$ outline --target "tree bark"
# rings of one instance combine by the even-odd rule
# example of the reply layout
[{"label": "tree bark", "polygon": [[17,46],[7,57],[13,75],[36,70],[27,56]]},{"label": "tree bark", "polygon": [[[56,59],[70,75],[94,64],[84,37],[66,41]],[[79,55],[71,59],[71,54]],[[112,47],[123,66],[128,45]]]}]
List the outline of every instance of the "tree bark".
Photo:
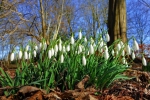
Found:
[{"label": "tree bark", "polygon": [[124,42],[128,41],[127,40],[126,31],[126,1],[124,0],[109,0],[109,4],[108,19],[108,32],[110,36],[110,43],[109,41],[108,45],[111,45],[115,40],[120,39]]}]

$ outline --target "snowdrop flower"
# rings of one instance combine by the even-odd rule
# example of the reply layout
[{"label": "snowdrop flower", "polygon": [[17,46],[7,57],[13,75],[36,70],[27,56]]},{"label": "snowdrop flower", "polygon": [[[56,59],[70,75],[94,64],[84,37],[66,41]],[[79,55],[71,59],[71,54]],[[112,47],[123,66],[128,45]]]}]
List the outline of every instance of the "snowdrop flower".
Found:
[{"label": "snowdrop flower", "polygon": [[147,66],[147,63],[145,57],[143,55],[142,60],[142,62],[144,66]]},{"label": "snowdrop flower", "polygon": [[56,54],[58,51],[58,46],[57,43],[54,47],[54,50]]},{"label": "snowdrop flower", "polygon": [[91,42],[93,45],[94,41],[93,38],[91,36]]},{"label": "snowdrop flower", "polygon": [[66,50],[65,46],[63,46],[63,47],[63,51],[65,54]]},{"label": "snowdrop flower", "polygon": [[133,50],[135,51],[139,50],[139,46],[136,40],[134,38],[133,45]]},{"label": "snowdrop flower", "polygon": [[84,40],[85,44],[87,42],[87,38],[85,36]]},{"label": "snowdrop flower", "polygon": [[60,38],[58,46],[59,51],[62,51],[62,42]]},{"label": "snowdrop flower", "polygon": [[132,57],[133,61],[135,58],[135,54],[136,53],[132,52]]},{"label": "snowdrop flower", "polygon": [[12,52],[10,57],[10,61],[13,61],[14,59],[14,52]]},{"label": "snowdrop flower", "polygon": [[70,51],[70,45],[68,44],[66,48],[67,51]]},{"label": "snowdrop flower", "polygon": [[105,60],[108,60],[109,56],[109,54],[107,50],[104,51],[104,56]]},{"label": "snowdrop flower", "polygon": [[108,48],[106,44],[104,47],[104,50],[108,51]]},{"label": "snowdrop flower", "polygon": [[25,50],[28,51],[29,49],[29,45],[27,45]]},{"label": "snowdrop flower", "polygon": [[37,54],[35,49],[33,52],[34,57],[36,57],[36,53]]},{"label": "snowdrop flower", "polygon": [[127,63],[125,57],[122,58],[122,63],[125,64]]},{"label": "snowdrop flower", "polygon": [[42,47],[42,43],[40,41],[39,48],[40,50]]},{"label": "snowdrop flower", "polygon": [[21,59],[23,54],[22,53],[21,49],[19,52],[19,59]]},{"label": "snowdrop flower", "polygon": [[44,50],[48,49],[47,48],[47,44],[48,43],[44,42],[43,47]]},{"label": "snowdrop flower", "polygon": [[111,52],[113,57],[115,54],[114,49],[113,48]]},{"label": "snowdrop flower", "polygon": [[89,51],[90,54],[94,54],[94,48],[92,44],[90,44],[90,53]]},{"label": "snowdrop flower", "polygon": [[78,50],[78,54],[82,52],[82,45],[79,45]]},{"label": "snowdrop flower", "polygon": [[28,55],[28,59],[31,59],[31,53],[29,51]]},{"label": "snowdrop flower", "polygon": [[26,50],[24,53],[24,58],[27,59],[28,59],[28,54]]},{"label": "snowdrop flower", "polygon": [[126,51],[122,50],[122,56],[125,56],[125,52]]},{"label": "snowdrop flower", "polygon": [[71,44],[73,45],[75,41],[73,35],[71,37]]},{"label": "snowdrop flower", "polygon": [[84,54],[82,57],[82,63],[84,67],[86,64],[86,59]]},{"label": "snowdrop flower", "polygon": [[124,48],[124,44],[121,40],[119,43],[121,48]]},{"label": "snowdrop flower", "polygon": [[128,44],[126,48],[127,54],[127,55],[131,55],[131,49],[129,45]]},{"label": "snowdrop flower", "polygon": [[78,38],[81,39],[82,37],[82,35],[81,30],[78,35]]},{"label": "snowdrop flower", "polygon": [[60,62],[63,63],[64,61],[64,57],[62,53],[61,55]]},{"label": "snowdrop flower", "polygon": [[34,48],[37,52],[38,48],[37,45],[36,44]]},{"label": "snowdrop flower", "polygon": [[51,50],[51,56],[54,56],[55,53],[53,47]]},{"label": "snowdrop flower", "polygon": [[106,42],[109,42],[110,41],[110,37],[108,33],[105,34],[106,40]]},{"label": "snowdrop flower", "polygon": [[51,50],[48,50],[48,57],[50,60],[52,55],[51,54]]},{"label": "snowdrop flower", "polygon": [[118,43],[117,46],[117,51],[120,51],[121,47],[120,43]]}]

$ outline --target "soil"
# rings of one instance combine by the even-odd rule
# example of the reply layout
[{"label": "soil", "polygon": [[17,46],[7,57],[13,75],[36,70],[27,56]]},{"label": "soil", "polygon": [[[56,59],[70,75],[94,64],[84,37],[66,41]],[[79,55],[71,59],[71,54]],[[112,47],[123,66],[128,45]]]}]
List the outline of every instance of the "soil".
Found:
[{"label": "soil", "polygon": [[[138,64],[134,63],[131,68],[127,70],[124,74],[130,77],[132,77],[132,79],[124,81],[118,80],[113,83],[109,88],[102,90],[104,91],[97,90],[93,87],[84,88],[84,84],[88,81],[89,77],[90,76],[87,76],[76,85],[76,89],[74,90],[67,90],[63,92],[62,92],[58,89],[53,89],[48,93],[45,92],[45,90],[42,90],[36,87],[30,86],[26,86],[20,87],[19,91],[15,94],[7,97],[3,94],[3,90],[5,89],[9,89],[11,87],[0,88],[0,100],[150,100],[150,72],[145,72],[141,70],[141,64]],[[14,70],[9,70],[8,72],[12,78],[15,77],[14,72]]]}]

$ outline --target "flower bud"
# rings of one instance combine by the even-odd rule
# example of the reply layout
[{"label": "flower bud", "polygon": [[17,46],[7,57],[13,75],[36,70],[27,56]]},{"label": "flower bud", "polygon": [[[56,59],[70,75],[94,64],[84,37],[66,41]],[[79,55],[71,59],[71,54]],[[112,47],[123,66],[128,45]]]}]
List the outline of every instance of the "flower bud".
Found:
[{"label": "flower bud", "polygon": [[87,38],[85,36],[84,40],[85,44],[87,42]]},{"label": "flower bud", "polygon": [[46,50],[47,48],[47,43],[45,41],[43,45],[43,50]]},{"label": "flower bud", "polygon": [[60,39],[58,46],[59,51],[62,51],[62,43]]},{"label": "flower bud", "polygon": [[133,45],[133,50],[135,51],[139,50],[139,46],[136,40],[134,38]]},{"label": "flower bud", "polygon": [[129,45],[128,44],[126,48],[127,54],[127,55],[131,55],[131,49]]},{"label": "flower bud", "polygon": [[48,50],[48,57],[50,60],[52,55],[51,54],[51,50]]},{"label": "flower bud", "polygon": [[107,50],[104,50],[104,56],[105,60],[108,60],[109,56],[109,54]]},{"label": "flower bud", "polygon": [[67,51],[70,51],[70,45],[68,44],[66,48]]},{"label": "flower bud", "polygon": [[81,30],[78,35],[78,38],[81,39],[82,37],[82,35]]},{"label": "flower bud", "polygon": [[29,49],[29,45],[27,45],[25,50],[28,51]]},{"label": "flower bud", "polygon": [[82,63],[84,67],[86,64],[86,60],[85,55],[83,55],[82,59]]},{"label": "flower bud", "polygon": [[136,53],[132,52],[132,57],[133,61],[135,58],[135,54]]},{"label": "flower bud", "polygon": [[28,55],[28,59],[31,59],[31,53],[29,51]]},{"label": "flower bud", "polygon": [[37,52],[38,49],[37,44],[34,48]]},{"label": "flower bud", "polygon": [[113,48],[111,52],[113,57],[115,54],[114,49]]},{"label": "flower bud", "polygon": [[21,59],[23,54],[22,53],[21,49],[19,52],[19,59]]},{"label": "flower bud", "polygon": [[10,61],[13,61],[14,59],[14,52],[12,52],[10,57]]},{"label": "flower bud", "polygon": [[121,56],[125,56],[125,51],[123,49],[121,54],[123,55]]},{"label": "flower bud", "polygon": [[36,57],[36,50],[34,50],[33,53],[34,57]]},{"label": "flower bud", "polygon": [[108,33],[104,34],[106,35],[106,42],[109,42],[110,41],[110,37]]},{"label": "flower bud", "polygon": [[75,41],[73,35],[71,37],[71,44],[73,45]]},{"label": "flower bud", "polygon": [[145,57],[143,55],[142,60],[142,64],[145,66],[147,66],[147,63]]},{"label": "flower bud", "polygon": [[54,48],[55,53],[58,52],[58,45],[56,44]]},{"label": "flower bud", "polygon": [[26,50],[24,53],[24,58],[27,59],[28,59],[28,54]]},{"label": "flower bud", "polygon": [[90,54],[94,54],[94,48],[92,44],[90,44],[90,53],[89,51]]},{"label": "flower bud", "polygon": [[63,63],[64,61],[64,57],[62,53],[61,55],[60,62]]}]

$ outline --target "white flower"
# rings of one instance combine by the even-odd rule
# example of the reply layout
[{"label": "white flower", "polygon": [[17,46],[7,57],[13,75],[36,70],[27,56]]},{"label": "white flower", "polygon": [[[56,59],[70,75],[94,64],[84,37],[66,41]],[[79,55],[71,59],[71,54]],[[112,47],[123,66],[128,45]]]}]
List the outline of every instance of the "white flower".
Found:
[{"label": "white flower", "polygon": [[24,53],[24,58],[27,59],[28,59],[28,54],[26,50]]},{"label": "white flower", "polygon": [[127,63],[125,57],[122,58],[122,63],[125,64]]},{"label": "white flower", "polygon": [[125,52],[126,51],[122,50],[122,56],[125,56]]},{"label": "white flower", "polygon": [[83,55],[82,59],[82,63],[84,67],[86,64],[86,60],[85,55]]},{"label": "white flower", "polygon": [[107,50],[104,50],[104,57],[107,61],[109,57],[109,54]]},{"label": "white flower", "polygon": [[51,50],[51,56],[54,56],[55,53],[53,47]]},{"label": "white flower", "polygon": [[39,48],[40,50],[42,47],[42,43],[40,41]]},{"label": "white flower", "polygon": [[26,46],[26,51],[30,50],[29,49],[29,45]]},{"label": "white flower", "polygon": [[134,51],[139,50],[139,46],[136,40],[134,38],[133,45],[133,49]]},{"label": "white flower", "polygon": [[121,46],[119,42],[117,45],[117,51],[119,52],[121,48]]},{"label": "white flower", "polygon": [[78,50],[78,54],[82,52],[82,45],[79,45]]},{"label": "white flower", "polygon": [[68,44],[66,48],[67,51],[70,51],[70,45]]},{"label": "white flower", "polygon": [[133,61],[135,58],[135,54],[136,53],[132,52],[132,57]]},{"label": "white flower", "polygon": [[71,44],[74,44],[75,41],[73,35],[71,37]]},{"label": "white flower", "polygon": [[94,48],[92,44],[90,44],[90,53],[89,51],[90,54],[94,54]]},{"label": "white flower", "polygon": [[47,48],[47,43],[45,41],[43,45],[43,50],[46,50]]},{"label": "white flower", "polygon": [[109,42],[110,41],[110,37],[108,33],[105,34],[106,40],[106,42]]},{"label": "white flower", "polygon": [[32,58],[31,57],[31,53],[29,51],[28,55],[28,59]]},{"label": "white flower", "polygon": [[48,57],[50,60],[52,55],[51,54],[51,50],[48,50]]},{"label": "white flower", "polygon": [[115,54],[114,49],[113,48],[111,52],[113,57]]},{"label": "white flower", "polygon": [[85,36],[84,40],[85,44],[87,42],[87,38]]},{"label": "white flower", "polygon": [[108,48],[106,44],[104,47],[104,50],[108,51]]},{"label": "white flower", "polygon": [[127,55],[131,55],[131,49],[129,45],[128,44],[126,48],[127,54]]},{"label": "white flower", "polygon": [[62,53],[61,55],[60,62],[63,63],[64,61],[64,57]]},{"label": "white flower", "polygon": [[36,50],[38,50],[38,46],[36,44],[34,48]]},{"label": "white flower", "polygon": [[82,35],[81,30],[78,35],[78,38],[81,39],[82,37]]},{"label": "white flower", "polygon": [[119,43],[121,48],[124,48],[124,44],[121,40]]},{"label": "white flower", "polygon": [[23,54],[22,53],[21,49],[19,52],[19,59],[21,59]]},{"label": "white flower", "polygon": [[56,44],[54,48],[55,53],[59,52],[58,51],[58,45]]},{"label": "white flower", "polygon": [[10,57],[10,61],[13,61],[14,59],[14,52],[12,52]]},{"label": "white flower", "polygon": [[65,54],[66,50],[65,46],[63,46],[63,47],[63,51]]},{"label": "white flower", "polygon": [[147,66],[147,63],[145,57],[143,55],[142,60],[142,62],[144,66]]},{"label": "white flower", "polygon": [[36,50],[34,50],[33,53],[34,57],[36,57]]},{"label": "white flower", "polygon": [[58,46],[59,51],[62,51],[62,43],[60,39]]}]

